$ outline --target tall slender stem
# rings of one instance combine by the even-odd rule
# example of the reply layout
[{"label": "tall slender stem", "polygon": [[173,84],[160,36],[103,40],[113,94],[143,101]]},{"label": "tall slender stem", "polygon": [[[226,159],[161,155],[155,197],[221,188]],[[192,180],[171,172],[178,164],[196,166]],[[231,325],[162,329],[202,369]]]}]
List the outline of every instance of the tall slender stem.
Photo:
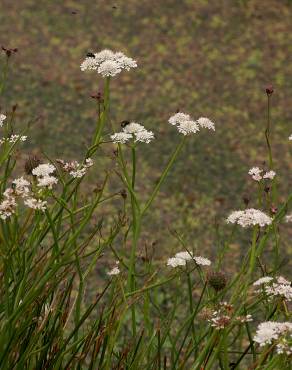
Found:
[{"label": "tall slender stem", "polygon": [[186,141],[186,136],[183,137],[183,138],[176,148],[171,157],[159,180],[152,193],[144,208],[141,213],[142,217],[143,216],[151,205],[155,198],[161,186],[169,172],[176,159],[178,155],[182,149]]},{"label": "tall slender stem", "polygon": [[100,141],[105,124],[108,117],[110,102],[110,77],[107,77],[105,81],[104,94],[104,108],[100,115],[99,113],[96,131],[94,137],[92,146],[94,147],[88,152],[89,156],[93,154],[97,147]]},{"label": "tall slender stem", "polygon": [[269,163],[269,168],[272,169],[273,167],[273,162],[271,146],[270,133],[270,98],[270,94],[267,94],[267,126],[265,132],[266,141],[268,149]]}]

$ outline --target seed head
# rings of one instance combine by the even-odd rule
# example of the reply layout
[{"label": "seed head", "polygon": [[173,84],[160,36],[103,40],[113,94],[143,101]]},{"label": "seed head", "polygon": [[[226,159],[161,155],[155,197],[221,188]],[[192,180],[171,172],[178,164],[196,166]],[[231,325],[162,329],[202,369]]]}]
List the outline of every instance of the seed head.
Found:
[{"label": "seed head", "polygon": [[217,292],[218,292],[224,289],[227,283],[227,279],[225,273],[221,272],[212,271],[208,273],[207,280],[209,285]]},{"label": "seed head", "polygon": [[29,156],[25,163],[25,171],[27,175],[32,175],[32,173],[33,169],[37,167],[41,164],[41,160],[36,156],[34,155],[30,155],[32,156]]}]

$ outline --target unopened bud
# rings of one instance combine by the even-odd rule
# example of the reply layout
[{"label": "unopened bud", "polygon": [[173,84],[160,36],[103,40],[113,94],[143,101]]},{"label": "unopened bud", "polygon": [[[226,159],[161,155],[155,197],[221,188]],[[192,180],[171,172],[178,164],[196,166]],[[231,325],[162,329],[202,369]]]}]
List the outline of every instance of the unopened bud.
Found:
[{"label": "unopened bud", "polygon": [[273,94],[274,90],[272,85],[268,85],[266,88],[266,90],[265,90],[268,96]]}]

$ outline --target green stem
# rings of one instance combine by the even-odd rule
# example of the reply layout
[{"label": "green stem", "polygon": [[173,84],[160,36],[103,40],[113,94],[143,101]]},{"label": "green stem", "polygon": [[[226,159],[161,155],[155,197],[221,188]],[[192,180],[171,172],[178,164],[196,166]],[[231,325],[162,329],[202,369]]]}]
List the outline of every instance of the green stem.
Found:
[{"label": "green stem", "polygon": [[266,141],[268,149],[269,161],[269,168],[272,169],[273,167],[273,163],[271,146],[270,135],[270,97],[271,96],[267,95],[268,100],[267,101],[267,126],[265,132]]},{"label": "green stem", "polygon": [[251,249],[250,254],[250,262],[248,274],[249,278],[248,280],[250,280],[255,267],[256,255],[256,244],[257,240],[258,228],[256,225],[253,230],[252,241]]},{"label": "green stem", "polygon": [[107,119],[109,110],[110,100],[110,77],[107,77],[105,81],[104,96],[104,108],[103,112],[99,115],[98,120],[97,127],[94,138],[92,147],[93,145],[94,149],[90,150],[89,155],[90,157],[93,153],[92,152],[96,150],[100,141],[102,135],[103,129]]},{"label": "green stem", "polygon": [[186,141],[187,136],[184,136],[183,138],[176,148],[171,157],[159,180],[152,193],[149,199],[146,203],[141,213],[141,216],[143,216],[151,205],[155,198],[161,186],[169,172],[175,161],[178,155],[182,149]]}]

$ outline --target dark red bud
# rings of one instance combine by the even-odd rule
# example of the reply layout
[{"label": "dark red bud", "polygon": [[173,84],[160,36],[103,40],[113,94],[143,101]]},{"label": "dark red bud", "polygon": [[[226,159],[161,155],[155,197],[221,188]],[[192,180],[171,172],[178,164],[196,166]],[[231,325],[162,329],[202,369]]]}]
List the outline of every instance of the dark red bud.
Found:
[{"label": "dark red bud", "polygon": [[274,91],[273,86],[272,85],[268,85],[266,88],[266,91],[267,95],[272,95]]},{"label": "dark red bud", "polygon": [[269,193],[270,189],[269,185],[268,187],[267,185],[264,189],[265,192],[268,193]]},{"label": "dark red bud", "polygon": [[277,213],[278,209],[277,207],[273,206],[272,206],[270,210],[273,215]]}]

